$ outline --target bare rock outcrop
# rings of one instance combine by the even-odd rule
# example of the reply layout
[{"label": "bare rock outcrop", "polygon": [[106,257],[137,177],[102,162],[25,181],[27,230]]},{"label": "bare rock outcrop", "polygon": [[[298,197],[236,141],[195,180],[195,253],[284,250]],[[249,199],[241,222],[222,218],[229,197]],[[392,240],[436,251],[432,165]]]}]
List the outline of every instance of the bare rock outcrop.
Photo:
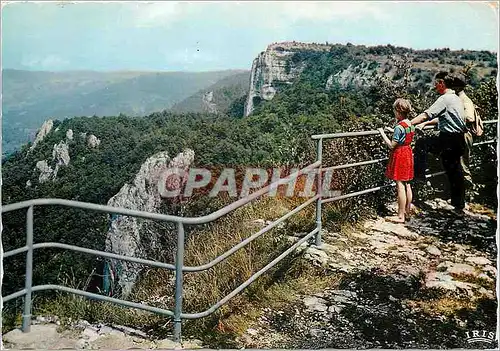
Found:
[{"label": "bare rock outcrop", "polygon": [[213,95],[213,91],[211,91],[204,94],[203,95],[202,100],[203,108],[210,113],[216,113],[217,111],[217,106],[214,101]]},{"label": "bare rock outcrop", "polygon": [[[143,163],[132,184],[125,184],[116,195],[108,201],[108,206],[118,207],[149,212],[158,212],[162,199],[158,189],[158,183],[164,170],[175,167],[187,170],[194,160],[194,151],[187,149],[172,160],[166,152],[161,152],[150,157]],[[165,240],[175,241],[175,226],[171,223],[164,223],[165,228],[171,229],[171,233],[167,230],[163,231],[161,239],[157,234],[150,231],[144,232],[146,227],[145,222],[137,218],[122,216],[113,216],[106,238],[106,251],[122,255],[146,258],[148,252],[165,244]],[[118,278],[118,284],[124,297],[130,293],[142,267],[128,262],[112,260],[108,262],[105,274],[112,278],[109,284],[113,285],[113,279]],[[147,246],[140,245],[144,239],[143,235],[147,235]]]},{"label": "bare rock outcrop", "polygon": [[245,109],[245,116],[250,115],[254,108],[254,99],[258,98],[266,100],[271,100],[278,90],[277,84],[291,84],[294,79],[298,77],[304,68],[304,65],[290,65],[289,60],[294,54],[293,49],[297,49],[299,44],[289,43],[277,43],[269,45],[266,51],[260,53],[257,58],[253,61],[252,66],[249,91]]},{"label": "bare rock outcrop", "polygon": [[93,148],[95,148],[99,146],[101,141],[94,135],[92,134],[88,137],[87,142],[88,147]]},{"label": "bare rock outcrop", "polygon": [[67,325],[63,330],[60,326],[61,322],[57,316],[51,317],[38,316],[33,320],[30,333],[24,333],[19,329],[15,329],[4,334],[3,339],[8,349],[40,349],[63,350],[67,349],[78,350],[115,349],[201,349],[203,345],[202,341],[195,339],[191,339],[183,340],[182,343],[177,343],[168,338],[164,339],[154,339],[142,331],[119,325],[114,325],[92,324],[84,320],[80,320]]},{"label": "bare rock outcrop", "polygon": [[36,169],[40,170],[39,179],[39,183],[44,183],[52,179],[54,171],[53,170],[48,164],[47,160],[41,160],[36,163]]},{"label": "bare rock outcrop", "polygon": [[52,158],[56,163],[54,172],[53,177],[54,181],[56,179],[58,171],[62,166],[68,166],[70,162],[69,149],[67,144],[63,141],[62,140],[59,144],[55,144],[53,148],[52,157]]},{"label": "bare rock outcrop", "polygon": [[[39,160],[36,164],[36,169],[40,171],[38,182],[43,183],[48,181],[52,181],[56,180],[59,169],[64,166],[68,166],[70,163],[69,148],[68,144],[64,141],[60,141],[58,144],[54,144],[52,152],[52,161],[49,165],[49,160]],[[31,186],[31,181],[26,184],[27,188]]]},{"label": "bare rock outcrop", "polygon": [[36,136],[34,141],[31,147],[30,146],[30,150],[33,150],[37,145],[39,143],[50,133],[53,127],[53,120],[46,120],[42,125]]}]

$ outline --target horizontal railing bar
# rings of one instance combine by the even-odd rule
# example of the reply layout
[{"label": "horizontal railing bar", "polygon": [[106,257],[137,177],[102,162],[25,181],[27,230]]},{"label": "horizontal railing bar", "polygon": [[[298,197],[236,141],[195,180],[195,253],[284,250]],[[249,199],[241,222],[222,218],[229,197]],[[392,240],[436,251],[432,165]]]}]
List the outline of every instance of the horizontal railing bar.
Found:
[{"label": "horizontal railing bar", "polygon": [[352,197],[369,193],[377,191],[389,186],[393,185],[391,184],[387,184],[389,185],[385,185],[368,189],[343,195],[333,197],[325,199],[322,200],[322,203],[328,203],[334,201],[340,200]]},{"label": "horizontal railing bar", "polygon": [[4,297],[2,297],[2,301],[4,302],[8,302],[9,301],[17,298],[22,296],[26,294],[26,288],[15,293],[8,295]]},{"label": "horizontal railing bar", "polygon": [[372,164],[381,162],[389,159],[387,158],[381,158],[383,159],[378,159],[366,161],[355,163],[350,164],[346,164],[335,166],[323,168],[322,171],[336,170],[341,169],[359,166]]},{"label": "horizontal railing bar", "polygon": [[[334,197],[325,199],[322,200],[322,203],[326,203],[330,202],[344,199],[373,192],[377,191],[389,186],[392,186],[396,183],[393,183],[389,184],[364,190],[347,194]],[[445,171],[441,171],[439,172],[425,175],[426,178],[429,178],[440,175],[447,173]]]},{"label": "horizontal railing bar", "polygon": [[[372,160],[354,163],[340,165],[329,167],[323,168],[322,171],[336,170],[354,167],[359,166],[367,165],[381,162],[390,159],[386,157],[386,158]],[[496,140],[491,140],[493,141],[487,141],[478,143],[474,143],[473,146],[484,144],[487,144],[496,142]],[[429,129],[433,127],[431,127],[427,126],[424,128]]]},{"label": "horizontal railing bar", "polygon": [[[311,138],[314,139],[327,139],[336,138],[349,137],[364,136],[375,135],[380,134],[378,130],[368,130],[370,131],[350,132],[333,133],[329,134],[322,134],[312,135]],[[498,120],[487,120],[482,122],[484,124],[498,123]],[[437,128],[433,125],[428,125],[423,128],[426,129],[432,129]]]},{"label": "horizontal railing bar", "polygon": [[[232,211],[260,197],[264,195],[278,186],[288,183],[291,180],[303,174],[305,174],[311,170],[317,168],[322,164],[318,161],[292,174],[287,177],[281,179],[253,193],[246,197],[236,201],[229,205],[225,207],[206,216],[197,218],[192,224],[198,224],[210,222],[215,220],[227,213]],[[186,221],[182,218],[182,222],[190,224],[192,223]]]},{"label": "horizontal railing bar", "polygon": [[316,168],[322,163],[318,161],[310,165],[255,192],[246,197],[236,201],[208,215],[200,217],[183,217],[153,213],[109,206],[88,203],[70,200],[58,199],[35,199],[2,206],[2,213],[16,210],[32,206],[59,205],[110,213],[149,219],[156,220],[160,220],[174,222],[180,222],[186,224],[202,224],[213,221],[230,212],[248,203],[265,194],[275,187],[287,183],[291,180]]},{"label": "horizontal railing bar", "polygon": [[361,136],[378,135],[380,134],[378,130],[368,130],[370,131],[349,132],[336,133],[328,134],[324,134],[312,135],[311,138],[314,139],[329,139],[333,138],[352,137]]},{"label": "horizontal railing bar", "polygon": [[233,297],[239,293],[263,274],[275,265],[299,246],[310,238],[318,232],[318,228],[316,228],[289,248],[263,268],[257,272],[253,275],[247,280],[229,294],[214,305],[205,311],[200,313],[196,313],[192,314],[186,313],[181,314],[181,318],[186,319],[194,319],[204,317],[209,315],[214,312],[228,301]]},{"label": "horizontal railing bar", "polygon": [[[128,307],[135,308],[155,313],[170,316],[174,316],[172,311],[159,308],[143,304],[114,298],[102,295],[92,293],[59,285],[40,285],[31,287],[33,292],[40,291],[53,290],[66,292],[82,296],[89,298],[121,305]],[[24,290],[7,296],[3,298],[4,302],[8,301],[12,299],[23,295],[25,292]]]},{"label": "horizontal railing bar", "polygon": [[4,259],[5,258],[12,256],[28,251],[28,246],[24,246],[10,251],[5,252],[3,255]]},{"label": "horizontal railing bar", "polygon": [[490,144],[495,143],[498,141],[496,140],[491,140],[482,142],[474,143],[473,146],[485,144]]},{"label": "horizontal railing bar", "polygon": [[296,213],[300,211],[318,199],[321,196],[317,195],[310,199],[285,215],[263,228],[259,231],[238,244],[218,257],[212,261],[204,265],[198,266],[187,266],[183,267],[183,271],[189,272],[193,272],[202,271],[208,269],[212,267],[218,263],[224,260],[237,251],[256,239]]},{"label": "horizontal railing bar", "polygon": [[8,212],[32,206],[48,206],[57,205],[64,206],[109,213],[117,214],[136,217],[155,220],[161,220],[175,222],[183,219],[182,217],[160,214],[123,208],[84,202],[54,198],[41,198],[39,199],[33,199],[2,206],[2,213]]},{"label": "horizontal railing bar", "polygon": [[441,172],[432,173],[434,174],[429,174],[425,175],[426,178],[430,178],[432,177],[446,174],[446,172],[444,171],[439,171]]},{"label": "horizontal railing bar", "polygon": [[46,248],[57,248],[70,250],[89,254],[103,257],[126,261],[136,263],[142,264],[155,267],[168,269],[171,270],[175,270],[175,266],[173,264],[169,264],[161,262],[144,259],[137,258],[129,256],[125,256],[107,252],[85,248],[77,246],[59,243],[49,242],[44,243],[38,243],[33,245],[33,249]]}]

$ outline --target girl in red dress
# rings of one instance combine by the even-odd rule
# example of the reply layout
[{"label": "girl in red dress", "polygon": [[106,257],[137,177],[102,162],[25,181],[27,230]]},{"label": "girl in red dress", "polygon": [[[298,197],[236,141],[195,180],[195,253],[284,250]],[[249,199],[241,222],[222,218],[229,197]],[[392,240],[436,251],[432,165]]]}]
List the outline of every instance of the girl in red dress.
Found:
[{"label": "girl in red dress", "polygon": [[413,180],[414,174],[413,153],[410,145],[414,136],[415,128],[407,118],[411,110],[411,105],[409,101],[401,98],[396,100],[393,106],[396,119],[398,123],[395,127],[392,141],[387,137],[383,129],[379,128],[381,134],[384,141],[389,147],[391,151],[385,174],[388,178],[396,182],[398,206],[398,217],[389,217],[387,220],[398,223],[405,223],[405,214],[409,215],[411,210],[412,192],[409,181]]}]

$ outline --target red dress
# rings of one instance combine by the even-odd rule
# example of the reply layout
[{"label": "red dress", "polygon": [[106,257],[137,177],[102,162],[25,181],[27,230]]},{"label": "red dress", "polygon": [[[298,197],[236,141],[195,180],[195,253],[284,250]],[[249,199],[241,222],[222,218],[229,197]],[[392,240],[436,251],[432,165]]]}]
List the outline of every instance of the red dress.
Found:
[{"label": "red dress", "polygon": [[413,179],[414,175],[414,165],[412,149],[410,145],[413,139],[415,131],[415,127],[413,125],[409,126],[405,121],[401,121],[397,124],[404,129],[405,138],[403,144],[398,144],[391,152],[387,167],[385,174],[389,179],[400,181],[408,181]]}]

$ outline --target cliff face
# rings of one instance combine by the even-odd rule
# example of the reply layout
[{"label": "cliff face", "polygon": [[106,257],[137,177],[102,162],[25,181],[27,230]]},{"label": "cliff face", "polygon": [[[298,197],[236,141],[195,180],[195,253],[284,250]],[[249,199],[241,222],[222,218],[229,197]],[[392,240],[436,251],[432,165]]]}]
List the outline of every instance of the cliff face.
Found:
[{"label": "cliff face", "polygon": [[432,77],[440,70],[459,72],[468,64],[470,59],[475,59],[474,72],[471,76],[477,82],[484,78],[497,76],[496,55],[488,52],[452,51],[446,49],[424,50],[416,50],[391,46],[392,45],[368,47],[362,45],[314,44],[295,42],[283,42],[270,45],[253,60],[250,81],[244,112],[244,116],[250,115],[261,100],[270,100],[286,86],[297,81],[298,77],[304,75],[307,81],[318,88],[329,90],[335,85],[342,88],[361,88],[379,85],[381,80],[389,81],[393,85],[400,87],[406,86],[414,90],[425,92],[432,88]]},{"label": "cliff face", "polygon": [[50,133],[53,127],[53,120],[46,120],[42,125],[38,132],[34,141],[31,147],[30,146],[30,151],[34,149],[46,136],[46,135]]},{"label": "cliff face", "polygon": [[[331,50],[334,46],[326,44],[315,44],[296,42],[284,42],[270,44],[265,51],[260,53],[257,58],[253,60],[248,97],[245,106],[244,116],[250,115],[253,111],[259,99],[266,100],[272,100],[283,84],[292,84],[300,76],[307,64],[304,59],[292,57],[299,52],[326,52]],[[323,83],[323,87],[328,90],[336,83],[343,87],[350,85],[365,86],[373,83],[382,72],[380,65],[376,68],[371,68],[367,62],[355,65],[351,64],[344,69],[340,69],[333,73]],[[365,60],[383,61],[380,57],[376,57],[372,55],[366,55]],[[394,76],[397,72],[397,66],[393,71],[387,72],[389,77]],[[397,64],[399,58],[393,57],[388,59],[393,61]],[[335,60],[336,55],[332,55],[332,60]]]},{"label": "cliff face", "polygon": [[[109,200],[107,205],[117,207],[150,212],[157,212],[162,202],[161,196],[158,187],[162,171],[171,168],[179,168],[187,170],[194,160],[194,151],[188,149],[171,159],[166,152],[161,152],[150,157],[143,163],[132,184],[125,184],[116,195]],[[117,254],[141,258],[147,258],[147,253],[175,243],[176,237],[175,225],[171,223],[161,222],[165,229],[161,234],[148,230],[146,221],[137,218],[118,215],[113,215],[109,229],[106,235],[106,251]],[[123,261],[112,260],[107,263],[105,275],[104,288],[107,292],[113,285],[116,278],[124,296],[129,294],[143,266]]]},{"label": "cliff face", "polygon": [[254,109],[255,103],[255,99],[271,100],[279,89],[278,84],[291,84],[300,74],[305,66],[303,64],[291,65],[288,63],[294,53],[293,49],[301,49],[306,44],[294,43],[276,43],[268,46],[266,51],[260,53],[257,58],[253,61],[252,66],[249,91],[244,114],[246,116],[250,115]]},{"label": "cliff face", "polygon": [[210,113],[216,113],[217,111],[217,106],[215,102],[214,104],[214,96],[213,91],[206,92],[208,93],[203,94],[202,100],[203,108]]}]

